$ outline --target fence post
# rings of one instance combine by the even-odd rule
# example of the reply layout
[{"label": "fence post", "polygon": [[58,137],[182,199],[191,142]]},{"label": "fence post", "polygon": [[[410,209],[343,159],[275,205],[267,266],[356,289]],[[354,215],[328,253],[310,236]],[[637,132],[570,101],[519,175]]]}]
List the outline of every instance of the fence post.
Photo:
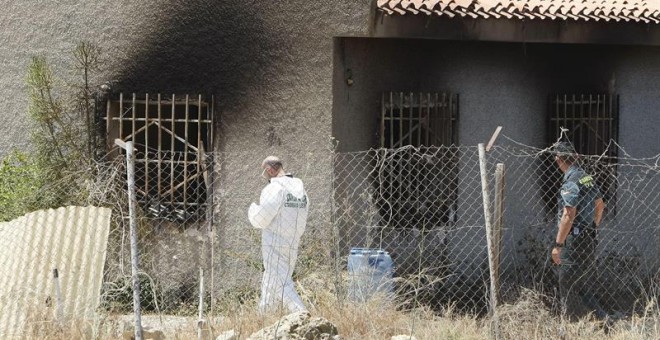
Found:
[{"label": "fence post", "polygon": [[492,250],[494,262],[493,272],[494,280],[494,290],[493,294],[498,302],[499,301],[500,295],[500,269],[502,233],[504,206],[504,175],[505,167],[503,163],[497,163],[495,173],[495,190],[493,218]]},{"label": "fence post", "polygon": [[199,267],[199,298],[198,315],[197,328],[198,326],[197,334],[197,338],[200,340],[203,338],[204,319],[203,320],[204,302],[204,293],[205,295],[204,286],[204,275],[203,268]]},{"label": "fence post", "polygon": [[134,169],[135,163],[133,141],[125,142],[127,169],[127,178],[128,190],[129,208],[130,230],[131,262],[132,274],[133,296],[135,323],[135,340],[142,340],[141,312],[140,299],[140,287],[138,273],[138,257],[137,234],[136,202],[135,183],[135,173]]},{"label": "fence post", "polygon": [[337,219],[336,212],[338,208],[336,204],[337,196],[337,183],[336,176],[338,160],[337,149],[338,142],[333,137],[329,151],[330,153],[330,163],[332,167],[332,171],[330,173],[331,179],[330,192],[328,196],[330,197],[330,211],[331,209],[330,219],[332,227],[332,236],[333,240],[334,254],[332,259],[334,263],[334,280],[335,294],[337,298],[339,310],[343,312],[344,302],[344,298],[348,292],[347,286],[343,284],[341,273],[343,263],[341,261],[342,257],[341,234]]},{"label": "fence post", "polygon": [[478,146],[480,171],[482,188],[482,193],[485,223],[488,253],[490,280],[490,297],[489,312],[492,317],[495,313],[497,302],[495,282],[495,274],[494,270],[495,264],[495,260],[493,257],[493,249],[491,203],[489,194],[488,181],[487,168],[485,152],[485,147],[483,143],[479,143]]},{"label": "fence post", "polygon": [[53,276],[55,288],[55,293],[56,297],[55,301],[56,305],[56,312],[55,317],[57,322],[61,327],[63,324],[63,301],[61,292],[61,288],[59,278],[58,269],[54,267],[53,272]]},{"label": "fence post", "polygon": [[204,165],[208,168],[204,172],[204,178],[207,191],[207,207],[206,211],[207,221],[207,237],[210,245],[204,247],[204,251],[209,252],[210,254],[210,259],[206,259],[209,266],[208,272],[210,276],[209,282],[210,286],[210,297],[208,319],[212,326],[213,318],[215,298],[214,273],[214,262],[215,254],[214,243],[215,239],[214,224],[214,213],[215,205],[214,198],[215,194],[214,173],[216,164],[215,163],[216,159],[214,154],[206,155],[206,159],[210,161]]}]

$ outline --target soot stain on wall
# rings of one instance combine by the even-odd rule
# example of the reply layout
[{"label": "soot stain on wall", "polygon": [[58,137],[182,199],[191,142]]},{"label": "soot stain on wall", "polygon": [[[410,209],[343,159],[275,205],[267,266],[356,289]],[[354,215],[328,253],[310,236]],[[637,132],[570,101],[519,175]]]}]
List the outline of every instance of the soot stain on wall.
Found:
[{"label": "soot stain on wall", "polygon": [[262,75],[269,73],[275,55],[274,51],[278,43],[276,36],[268,31],[257,8],[237,2],[206,0],[197,0],[182,2],[172,0],[156,8],[152,6],[147,9],[151,12],[150,19],[140,25],[145,35],[126,48],[135,49],[124,69],[118,70],[117,81],[117,91],[128,93],[198,94],[215,95],[217,104],[223,107],[235,105],[238,96],[248,88],[259,86],[262,80]]}]

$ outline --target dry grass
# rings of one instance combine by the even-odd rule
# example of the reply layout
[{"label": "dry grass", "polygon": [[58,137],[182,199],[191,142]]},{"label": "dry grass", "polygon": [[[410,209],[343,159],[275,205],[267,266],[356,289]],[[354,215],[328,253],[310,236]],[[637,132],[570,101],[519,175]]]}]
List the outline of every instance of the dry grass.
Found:
[{"label": "dry grass", "polygon": [[32,339],[50,339],[54,340],[65,339],[70,339],[74,340],[79,339],[114,339],[111,329],[116,329],[115,325],[105,317],[101,316],[92,320],[76,320],[59,323],[54,317],[51,309],[45,308],[43,309],[33,309],[28,311],[23,330],[23,338]]},{"label": "dry grass", "polygon": [[[645,313],[615,324],[607,335],[600,322],[587,318],[574,322],[566,321],[550,312],[544,305],[541,298],[533,291],[525,292],[518,303],[499,307],[497,322],[489,318],[480,318],[454,313],[452,308],[447,308],[439,315],[425,308],[418,308],[402,312],[394,303],[383,298],[375,298],[365,303],[349,303],[334,291],[333,278],[310,275],[299,283],[299,289],[312,315],[326,318],[336,325],[342,339],[389,339],[393,336],[402,334],[413,335],[418,339],[483,339],[494,338],[495,333],[501,339],[660,339],[660,310],[654,301],[649,301]],[[70,327],[58,327],[47,314],[32,313],[26,328],[26,338],[44,339],[112,339],[122,335],[116,329],[122,323],[116,316],[85,323],[72,323]],[[215,336],[227,330],[234,330],[242,340],[262,328],[272,324],[285,314],[284,312],[261,316],[257,311],[255,299],[245,303],[225,304],[222,318],[210,325],[211,333]],[[198,339],[194,318],[190,318],[190,322],[181,324],[177,329],[165,331],[168,339]]]},{"label": "dry grass", "polygon": [[[299,290],[313,316],[325,317],[337,326],[342,339],[388,339],[393,336],[402,334],[413,335],[418,339],[484,339],[497,337],[503,339],[660,339],[660,312],[653,300],[649,302],[645,313],[617,323],[606,333],[601,322],[589,318],[585,318],[576,322],[570,322],[552,313],[545,305],[541,296],[533,291],[525,291],[518,303],[511,305],[503,305],[498,311],[497,322],[489,318],[481,318],[455,313],[451,307],[446,308],[441,315],[423,307],[405,311],[401,311],[393,302],[382,298],[375,298],[365,303],[349,303],[335,292],[332,278],[311,275],[299,282]],[[263,316],[256,313],[256,306],[243,304],[232,310],[224,321],[216,326],[216,332],[233,329],[244,339],[254,332],[275,322],[282,314]]]}]

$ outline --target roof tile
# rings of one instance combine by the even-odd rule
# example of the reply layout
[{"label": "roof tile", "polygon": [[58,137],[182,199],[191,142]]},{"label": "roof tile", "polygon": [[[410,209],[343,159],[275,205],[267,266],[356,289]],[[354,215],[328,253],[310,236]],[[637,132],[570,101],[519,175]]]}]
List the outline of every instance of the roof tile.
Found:
[{"label": "roof tile", "polygon": [[660,23],[660,0],[639,0],[635,1],[627,0],[377,0],[377,8],[389,15],[422,14],[452,17],[456,16],[476,18],[507,18],[552,20],[601,21],[628,21]]}]

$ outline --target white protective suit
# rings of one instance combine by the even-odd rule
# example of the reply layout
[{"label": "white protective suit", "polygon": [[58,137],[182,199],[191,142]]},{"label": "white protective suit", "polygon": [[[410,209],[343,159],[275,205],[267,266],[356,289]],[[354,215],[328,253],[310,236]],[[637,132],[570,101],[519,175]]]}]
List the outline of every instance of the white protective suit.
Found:
[{"label": "white protective suit", "polygon": [[297,258],[300,239],[305,229],[308,213],[309,201],[301,179],[286,176],[271,178],[270,182],[261,192],[259,204],[252,203],[249,209],[248,215],[250,223],[256,228],[262,229],[262,252],[264,268],[259,309],[264,312],[271,308],[277,308],[283,306],[294,312],[306,310],[300,297],[295,290],[292,276]]}]

